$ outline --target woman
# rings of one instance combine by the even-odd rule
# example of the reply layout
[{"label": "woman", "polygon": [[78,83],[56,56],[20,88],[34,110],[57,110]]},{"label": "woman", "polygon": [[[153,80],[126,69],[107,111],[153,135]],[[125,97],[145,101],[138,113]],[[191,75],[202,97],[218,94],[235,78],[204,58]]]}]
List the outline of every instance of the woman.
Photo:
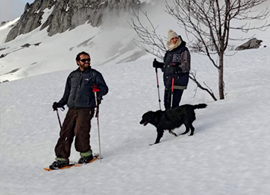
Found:
[{"label": "woman", "polygon": [[[163,61],[164,63],[159,62],[155,60],[153,62],[153,67],[157,68],[161,68],[164,73],[163,78],[165,88],[164,99],[164,105],[166,110],[172,108],[179,106],[180,102],[183,92],[183,90],[187,88],[188,80],[189,82],[190,60],[190,53],[186,46],[186,43],[182,40],[181,36],[177,35],[173,30],[168,30],[168,40],[167,45],[168,49],[164,57]],[[173,89],[173,95],[172,92],[172,87]],[[173,100],[171,103],[171,98]]]}]

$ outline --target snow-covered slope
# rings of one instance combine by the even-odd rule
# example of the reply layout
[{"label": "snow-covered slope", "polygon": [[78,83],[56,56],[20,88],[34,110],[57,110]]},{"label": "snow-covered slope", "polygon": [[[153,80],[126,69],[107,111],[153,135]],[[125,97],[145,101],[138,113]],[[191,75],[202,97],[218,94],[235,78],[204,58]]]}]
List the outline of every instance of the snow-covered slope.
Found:
[{"label": "snow-covered slope", "polygon": [[[0,52],[6,56],[1,59],[0,81],[13,80],[43,73],[72,68],[76,64],[74,54],[84,51],[89,52],[92,58],[92,63],[96,65],[126,62],[140,58],[145,53],[135,46],[132,41],[135,36],[128,27],[110,29],[96,28],[91,27],[89,24],[84,24],[70,31],[50,37],[47,36],[46,30],[40,31],[37,29],[25,35],[21,35],[13,41],[1,45],[2,50]],[[21,47],[28,43],[29,47]],[[11,75],[10,72],[14,72]]]},{"label": "snow-covered slope", "polygon": [[[206,109],[196,110],[197,120],[193,123],[196,129],[194,136],[183,135],[176,138],[166,131],[159,145],[149,146],[156,138],[156,130],[152,125],[143,126],[139,124],[142,114],[150,110],[159,109],[155,72],[152,66],[153,57],[145,55],[137,60],[137,48],[125,45],[131,43],[131,36],[126,28],[105,30],[100,28],[93,28],[86,24],[73,30],[49,38],[44,31],[38,31],[19,37],[12,42],[4,44],[1,41],[1,53],[10,53],[5,57],[0,59],[1,80],[15,80],[0,84],[0,174],[0,194],[41,195],[77,194],[156,195],[183,195],[230,195],[265,195],[270,193],[269,156],[270,139],[269,128],[269,99],[270,51],[269,47],[235,53],[226,57],[225,73],[226,100],[214,102],[208,94],[196,88],[195,84],[191,81],[183,96],[181,104],[190,104],[205,103],[209,105]],[[79,168],[72,168],[61,171],[47,172],[42,169],[54,161],[54,149],[59,133],[59,126],[56,113],[52,111],[51,104],[62,97],[66,78],[71,71],[76,68],[75,57],[83,49],[91,54],[93,67],[102,73],[111,91],[104,98],[100,107],[100,121],[102,160]],[[192,53],[192,69],[196,71],[198,80],[205,83],[217,94],[218,73],[205,56]],[[98,152],[97,120],[92,118],[91,143],[94,152]],[[70,160],[76,161],[80,158],[73,146]],[[268,33],[260,31],[261,39],[269,42]],[[163,97],[162,73],[159,71],[161,97]],[[126,36],[118,41],[115,37],[124,31]],[[1,40],[7,26],[2,26],[0,30]],[[184,132],[184,126],[174,131],[178,134]],[[30,43],[30,47],[21,49],[21,44]],[[59,113],[62,121],[65,116],[65,111]],[[17,67],[19,71],[5,75]],[[168,23],[160,25],[166,26],[164,36],[166,36]],[[40,42],[39,46],[33,45]]]},{"label": "snow-covered slope", "polygon": [[[206,109],[196,111],[198,119],[193,123],[196,129],[194,137],[184,136],[174,137],[166,132],[159,145],[149,146],[155,139],[156,133],[154,127],[150,125],[145,127],[138,124],[142,115],[145,111],[158,109],[157,93],[155,73],[151,65],[152,59],[146,59],[133,62],[100,66],[96,69],[102,72],[110,89],[109,95],[105,96],[101,105],[100,118],[101,139],[103,160],[78,168],[72,168],[64,171],[46,172],[41,168],[49,165],[54,159],[54,147],[58,138],[59,128],[56,113],[51,110],[52,101],[58,101],[62,96],[65,80],[70,71],[62,71],[0,84],[0,127],[1,131],[0,142],[1,151],[0,156],[1,161],[0,194],[56,194],[136,194],[140,195],[173,194],[269,194],[270,171],[268,150],[270,146],[268,129],[269,123],[269,92],[268,87],[270,70],[269,65],[269,48],[262,49],[240,52],[227,59],[227,66],[225,71],[227,99],[223,101],[213,102],[207,94],[201,91],[191,82],[183,97],[182,104],[188,103],[195,104],[203,102],[209,104]],[[216,81],[215,74],[206,68],[208,62],[205,57],[193,54],[193,68],[197,70],[198,77],[202,78],[212,87]],[[92,124],[91,143],[94,151],[98,153],[98,144],[96,120],[94,117]],[[79,159],[79,154],[73,149],[70,159],[75,160]],[[184,131],[184,126],[175,131],[179,134]],[[62,121],[66,112],[61,112]],[[252,56],[257,56],[255,61]]]}]

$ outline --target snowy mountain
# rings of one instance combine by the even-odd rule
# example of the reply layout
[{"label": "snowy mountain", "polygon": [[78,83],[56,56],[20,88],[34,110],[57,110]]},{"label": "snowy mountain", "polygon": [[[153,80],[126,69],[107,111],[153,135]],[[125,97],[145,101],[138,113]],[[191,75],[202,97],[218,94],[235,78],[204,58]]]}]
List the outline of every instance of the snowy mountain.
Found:
[{"label": "snowy mountain", "polygon": [[[43,2],[42,7],[40,1],[36,1],[31,5],[31,9],[26,6],[26,10],[21,17],[0,27],[0,58],[1,62],[0,73],[0,82],[13,80],[59,70],[68,69],[73,68],[73,64],[69,62],[74,62],[74,54],[84,50],[91,54],[93,64],[97,65],[112,64],[133,61],[147,54],[133,44],[133,40],[136,36],[135,32],[128,23],[132,17],[132,13],[125,11],[125,10],[117,12],[114,9],[107,13],[102,13],[102,25],[95,25],[95,28],[87,19],[82,25],[81,23],[86,16],[79,18],[78,13],[76,14],[77,18],[74,17],[72,27],[62,33],[52,34],[47,28],[56,28],[47,24],[51,15],[55,15],[56,9],[50,5],[54,1]],[[37,12],[41,16],[40,25],[30,32],[19,36],[15,33],[17,37],[13,40],[6,42],[7,36],[10,36],[10,32],[21,28],[24,24],[21,20],[29,20],[27,24],[35,22]],[[114,5],[112,1],[108,6],[112,5],[116,7],[129,7],[132,0],[126,0]],[[160,4],[142,1],[143,5],[148,5],[152,8],[158,8]],[[73,0],[73,6],[80,6],[78,2]],[[25,56],[25,59],[18,58],[15,56]],[[59,6],[64,3],[56,3],[55,6]],[[68,63],[64,63],[63,58],[66,58]],[[43,60],[39,59],[42,54]],[[74,28],[75,22],[78,26]],[[24,31],[28,32],[27,27]],[[94,1],[90,1],[95,5]],[[56,25],[54,20],[54,26]],[[91,5],[89,5],[91,10]],[[67,64],[72,64],[71,66]]]},{"label": "snowy mountain", "polygon": [[[168,194],[173,195],[203,195],[207,194],[216,195],[236,194],[241,195],[265,195],[270,193],[270,172],[268,151],[270,146],[269,121],[269,94],[268,86],[270,71],[269,29],[264,32],[256,32],[257,37],[268,47],[238,52],[229,52],[225,60],[225,84],[226,100],[214,102],[209,95],[198,89],[192,80],[184,93],[181,104],[192,104],[205,103],[209,105],[206,109],[196,110],[195,132],[194,136],[182,135],[177,138],[166,132],[158,145],[148,146],[155,141],[156,133],[154,126],[143,126],[139,124],[142,114],[150,110],[159,110],[155,72],[152,66],[153,56],[145,55],[132,42],[134,35],[131,29],[124,25],[121,19],[118,27],[106,25],[106,27],[94,28],[87,24],[82,25],[72,30],[50,37],[43,31],[36,30],[28,34],[22,35],[7,44],[2,41],[13,23],[8,23],[0,29],[1,54],[8,54],[0,60],[0,81],[11,80],[0,84],[0,159],[2,163],[0,169],[0,194],[41,195],[77,194],[160,195]],[[54,149],[59,133],[59,126],[56,113],[52,111],[51,104],[62,97],[66,78],[71,71],[77,68],[75,61],[76,54],[83,50],[89,52],[92,58],[92,66],[103,74],[110,90],[100,105],[100,121],[102,160],[77,168],[72,168],[60,171],[47,172],[42,169],[54,161]],[[192,69],[196,71],[197,77],[217,93],[217,72],[206,57],[192,52]],[[166,22],[166,13],[157,15],[154,21],[160,21],[159,31],[165,36],[169,28],[176,29]],[[98,152],[97,120],[93,117],[91,133],[91,145],[94,152]],[[80,158],[73,146],[70,160],[76,161]],[[185,128],[181,127],[174,131],[178,134],[184,132]],[[60,113],[61,120],[65,118],[66,110]],[[163,98],[163,87],[161,83],[160,91]],[[157,11],[150,9],[150,15]],[[159,71],[160,82],[163,76]]]}]

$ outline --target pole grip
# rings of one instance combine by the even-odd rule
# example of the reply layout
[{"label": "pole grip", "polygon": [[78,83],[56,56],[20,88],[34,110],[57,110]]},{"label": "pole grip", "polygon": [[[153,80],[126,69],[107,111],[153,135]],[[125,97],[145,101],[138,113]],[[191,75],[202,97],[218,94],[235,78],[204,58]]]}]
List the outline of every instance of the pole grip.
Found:
[{"label": "pole grip", "polygon": [[173,93],[174,89],[174,78],[172,78],[172,85],[171,90]]}]

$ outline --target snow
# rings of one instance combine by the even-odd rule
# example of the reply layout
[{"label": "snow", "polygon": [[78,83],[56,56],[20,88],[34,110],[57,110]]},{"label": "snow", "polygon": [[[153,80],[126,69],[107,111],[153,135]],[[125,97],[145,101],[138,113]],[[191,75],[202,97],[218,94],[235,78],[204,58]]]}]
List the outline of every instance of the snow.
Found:
[{"label": "snow", "polygon": [[[13,25],[20,19],[18,18],[14,19],[13,21],[5,23],[4,25],[0,26],[0,30],[1,34],[0,41],[1,44],[5,42],[6,37],[9,31],[11,30],[12,26]],[[2,46],[1,47],[2,49]]]},{"label": "snow", "polygon": [[[150,110],[158,110],[158,103],[155,71],[152,67],[153,56],[145,55],[132,61],[125,60],[128,56],[132,59],[132,51],[139,51],[135,47],[124,54],[119,48],[124,47],[131,35],[124,37],[119,41],[106,39],[106,47],[116,44],[115,51],[109,54],[105,52],[100,54],[105,45],[95,40],[96,45],[89,45],[90,41],[83,45],[77,45],[93,36],[99,37],[100,33],[109,33],[103,29],[90,27],[88,23],[73,30],[47,38],[45,31],[36,31],[19,37],[12,42],[0,45],[9,49],[0,52],[13,51],[27,42],[31,44],[42,41],[39,47],[30,46],[26,49],[20,50],[0,59],[0,77],[2,81],[6,79],[14,81],[0,83],[0,161],[0,194],[43,195],[75,194],[160,195],[168,194],[203,195],[207,194],[216,195],[234,194],[241,195],[265,195],[270,193],[269,139],[269,99],[270,51],[269,47],[232,53],[226,57],[225,74],[226,99],[221,101],[213,101],[209,95],[198,89],[191,80],[187,89],[184,93],[181,104],[190,104],[207,103],[208,108],[196,110],[195,132],[194,136],[182,135],[177,138],[165,132],[160,144],[149,146],[156,138],[155,128],[151,125],[143,126],[139,124],[142,114]],[[109,91],[100,105],[100,121],[102,160],[81,167],[49,172],[42,170],[54,161],[54,147],[59,135],[59,126],[56,113],[52,111],[51,104],[62,97],[67,76],[76,66],[74,59],[77,53],[82,50],[90,52],[92,59],[92,66],[102,73],[109,87]],[[198,80],[205,83],[217,94],[217,71],[205,56],[192,53],[192,69],[196,71]],[[91,145],[94,152],[99,152],[97,120],[92,118]],[[5,75],[6,71],[16,69],[19,63],[22,70],[19,74]],[[76,161],[80,158],[73,145],[70,160]],[[163,96],[162,73],[159,71],[161,99]],[[62,122],[68,109],[59,112]],[[174,130],[178,134],[184,132],[184,126]],[[265,41],[269,42],[268,32],[264,33]],[[38,64],[29,66],[33,61]],[[73,36],[82,32],[82,36]],[[2,39],[2,28],[0,34]]]},{"label": "snow", "polygon": [[140,3],[151,3],[153,1],[151,0],[140,0]]},{"label": "snow", "polygon": [[[54,8],[54,5],[53,7],[49,8],[51,9],[47,8],[43,10],[44,14],[43,14],[41,22],[42,24],[45,23],[52,12]],[[66,11],[68,11],[69,8],[67,7]]]}]

